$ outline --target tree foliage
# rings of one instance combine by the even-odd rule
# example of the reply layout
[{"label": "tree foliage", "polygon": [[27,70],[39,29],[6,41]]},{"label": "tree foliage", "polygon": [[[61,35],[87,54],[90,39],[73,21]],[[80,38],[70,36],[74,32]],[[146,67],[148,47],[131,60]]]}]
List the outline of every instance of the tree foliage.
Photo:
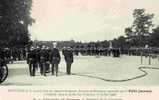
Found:
[{"label": "tree foliage", "polygon": [[145,9],[135,9],[133,13],[134,20],[132,26],[125,29],[125,32],[130,41],[132,45],[139,46],[146,46],[144,45],[148,44],[149,40],[148,42],[149,39],[148,39],[150,36],[150,30],[153,26],[152,20],[154,15],[155,14],[152,14],[146,13]]},{"label": "tree foliage", "polygon": [[30,17],[31,12],[32,0],[0,0],[0,10],[1,8],[0,15],[0,44],[6,46],[23,46],[27,45],[30,40],[28,29],[28,26],[33,24],[31,23],[35,21]]},{"label": "tree foliage", "polygon": [[159,26],[154,29],[153,30],[153,31],[150,38],[150,45],[153,47],[159,47]]}]

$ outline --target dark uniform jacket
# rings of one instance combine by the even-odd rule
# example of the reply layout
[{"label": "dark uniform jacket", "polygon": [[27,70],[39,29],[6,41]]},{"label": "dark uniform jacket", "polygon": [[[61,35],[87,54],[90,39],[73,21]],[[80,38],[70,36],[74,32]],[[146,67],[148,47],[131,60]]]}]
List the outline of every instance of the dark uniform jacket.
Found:
[{"label": "dark uniform jacket", "polygon": [[48,58],[47,53],[47,51],[45,50],[41,50],[40,53],[40,61],[41,63],[45,63],[47,60],[47,56]]},{"label": "dark uniform jacket", "polygon": [[63,52],[64,57],[66,62],[73,63],[73,53],[72,49],[65,49]]},{"label": "dark uniform jacket", "polygon": [[59,51],[57,48],[53,48],[53,49],[50,54],[50,62],[51,62],[55,64],[59,64],[61,59]]},{"label": "dark uniform jacket", "polygon": [[37,59],[36,61],[36,51],[34,49],[32,52],[31,50],[28,54],[27,63],[36,63]]}]

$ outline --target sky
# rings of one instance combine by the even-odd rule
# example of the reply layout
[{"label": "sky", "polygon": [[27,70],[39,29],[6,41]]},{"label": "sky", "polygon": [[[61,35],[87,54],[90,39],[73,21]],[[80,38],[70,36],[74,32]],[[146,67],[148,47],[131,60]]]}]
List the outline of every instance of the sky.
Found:
[{"label": "sky", "polygon": [[154,20],[154,24],[159,25],[159,0],[33,0],[33,4],[32,8],[31,15],[36,21],[35,22],[29,29],[30,33],[31,33],[31,37],[33,40],[35,39],[47,41],[51,40],[55,41],[60,40],[71,40],[87,42],[91,41],[95,41],[110,40],[116,38],[125,34],[124,29],[132,25],[133,19],[132,13],[135,8],[145,8],[147,13],[154,13],[155,15]]}]

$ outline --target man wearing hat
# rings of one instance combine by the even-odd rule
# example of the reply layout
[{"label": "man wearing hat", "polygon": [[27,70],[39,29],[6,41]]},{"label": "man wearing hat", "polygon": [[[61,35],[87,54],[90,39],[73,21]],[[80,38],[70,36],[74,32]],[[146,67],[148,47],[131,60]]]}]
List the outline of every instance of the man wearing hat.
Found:
[{"label": "man wearing hat", "polygon": [[50,60],[52,67],[52,75],[54,75],[54,70],[55,68],[56,76],[58,76],[58,64],[59,64],[61,59],[59,51],[57,48],[57,43],[55,43],[57,42],[53,43],[53,48],[50,54]]},{"label": "man wearing hat", "polygon": [[66,71],[69,76],[71,73],[71,66],[73,62],[73,52],[72,48],[68,47],[67,48],[63,50],[63,54],[65,59],[66,65]]},{"label": "man wearing hat", "polygon": [[42,46],[42,49],[40,51],[40,71],[41,75],[47,76],[46,75],[46,66],[47,56],[46,47],[44,46]]},{"label": "man wearing hat", "polygon": [[27,62],[29,65],[29,70],[30,76],[35,76],[35,73],[36,69],[35,71],[36,67],[36,62],[37,64],[36,56],[36,52],[34,47],[31,47],[31,48],[28,54]]}]

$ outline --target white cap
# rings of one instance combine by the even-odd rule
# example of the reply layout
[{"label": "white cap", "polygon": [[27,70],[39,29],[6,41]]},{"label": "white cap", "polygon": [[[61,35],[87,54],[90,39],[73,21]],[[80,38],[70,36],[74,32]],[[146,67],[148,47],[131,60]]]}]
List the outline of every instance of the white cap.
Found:
[{"label": "white cap", "polygon": [[45,49],[45,45],[44,46],[43,44],[42,49]]},{"label": "white cap", "polygon": [[39,46],[35,47],[38,49],[39,49]]},{"label": "white cap", "polygon": [[54,48],[58,47],[57,46],[57,42],[54,42],[53,45]]},{"label": "white cap", "polygon": [[30,49],[30,50],[34,50],[34,49],[33,45]]}]

